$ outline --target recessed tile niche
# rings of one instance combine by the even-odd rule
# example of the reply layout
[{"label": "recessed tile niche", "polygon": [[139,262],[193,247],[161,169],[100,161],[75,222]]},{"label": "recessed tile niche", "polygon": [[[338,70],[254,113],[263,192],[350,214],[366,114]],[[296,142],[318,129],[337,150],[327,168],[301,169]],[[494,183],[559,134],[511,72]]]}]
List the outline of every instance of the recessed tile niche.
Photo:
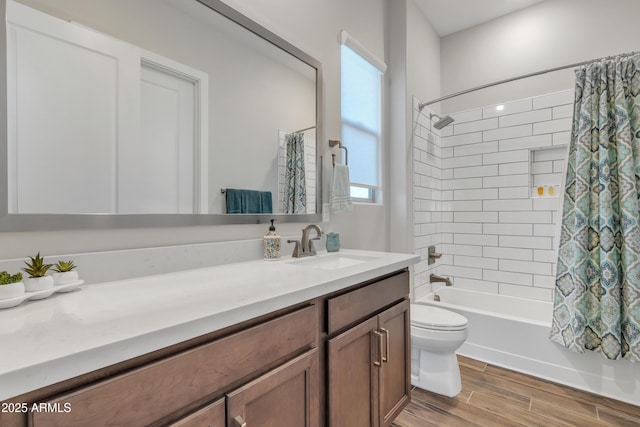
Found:
[{"label": "recessed tile niche", "polygon": [[530,194],[532,198],[549,197],[558,197],[562,184],[565,171],[566,157],[567,146],[557,146],[531,149],[529,154],[530,168]]}]

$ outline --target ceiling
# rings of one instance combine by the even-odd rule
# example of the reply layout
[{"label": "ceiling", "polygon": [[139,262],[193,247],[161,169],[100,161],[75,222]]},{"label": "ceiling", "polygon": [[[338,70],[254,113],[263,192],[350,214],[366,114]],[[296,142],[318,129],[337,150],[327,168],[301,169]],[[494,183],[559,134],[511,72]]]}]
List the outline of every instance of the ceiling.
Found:
[{"label": "ceiling", "polygon": [[417,5],[431,23],[438,34],[442,37],[477,25],[518,10],[522,9],[545,0],[414,0]]}]

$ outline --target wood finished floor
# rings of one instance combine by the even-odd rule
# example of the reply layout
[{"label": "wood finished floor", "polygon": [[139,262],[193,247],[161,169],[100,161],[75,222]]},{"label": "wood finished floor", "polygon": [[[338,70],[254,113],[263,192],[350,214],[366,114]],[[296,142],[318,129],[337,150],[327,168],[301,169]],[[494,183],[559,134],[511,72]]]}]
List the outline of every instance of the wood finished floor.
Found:
[{"label": "wood finished floor", "polygon": [[617,426],[640,426],[640,407],[617,401],[477,361],[458,356],[462,380],[462,392],[453,399],[414,388],[412,392],[412,400],[409,404],[393,423],[394,427],[442,426],[542,426],[546,427],[561,426]]}]

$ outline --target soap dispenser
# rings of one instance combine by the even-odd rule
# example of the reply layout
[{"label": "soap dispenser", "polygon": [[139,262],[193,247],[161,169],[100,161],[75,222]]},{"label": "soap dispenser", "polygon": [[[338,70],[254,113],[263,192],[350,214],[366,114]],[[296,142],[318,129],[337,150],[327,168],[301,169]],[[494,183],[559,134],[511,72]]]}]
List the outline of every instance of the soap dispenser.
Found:
[{"label": "soap dispenser", "polygon": [[281,240],[280,236],[276,233],[276,229],[274,225],[274,219],[271,219],[271,225],[268,232],[264,237],[264,250],[263,254],[265,260],[277,260],[280,258],[281,246]]}]

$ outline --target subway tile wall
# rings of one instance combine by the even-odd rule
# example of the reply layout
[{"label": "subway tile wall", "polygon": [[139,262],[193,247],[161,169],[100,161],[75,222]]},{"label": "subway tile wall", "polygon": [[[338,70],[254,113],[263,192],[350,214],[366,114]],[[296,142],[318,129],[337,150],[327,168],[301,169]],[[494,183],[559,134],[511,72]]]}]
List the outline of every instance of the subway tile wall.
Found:
[{"label": "subway tile wall", "polygon": [[[557,224],[561,217],[558,209],[570,135],[574,93],[569,90],[503,104],[500,109],[492,106],[451,114],[455,122],[429,138],[429,111],[425,108],[419,118],[414,136],[414,221],[415,249],[425,260],[416,266],[415,295],[419,297],[430,291],[428,274],[432,272],[451,277],[455,287],[541,300],[551,300],[556,268]],[[444,256],[435,264],[428,266],[426,262],[426,246],[433,243]],[[554,196],[537,196],[536,185],[556,185]]]}]

